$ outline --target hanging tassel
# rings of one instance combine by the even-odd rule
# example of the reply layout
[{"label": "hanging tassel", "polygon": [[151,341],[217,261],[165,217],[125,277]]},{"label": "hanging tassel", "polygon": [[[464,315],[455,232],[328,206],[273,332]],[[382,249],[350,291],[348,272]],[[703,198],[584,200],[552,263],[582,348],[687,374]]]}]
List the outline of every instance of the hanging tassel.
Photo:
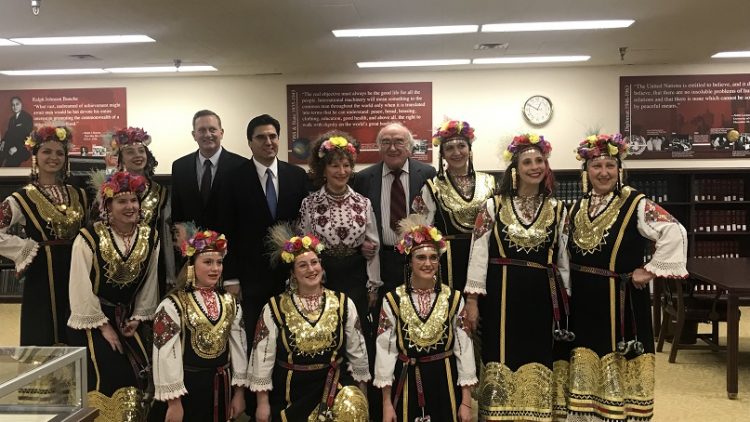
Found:
[{"label": "hanging tassel", "polygon": [[514,194],[517,190],[517,172],[516,168],[512,168],[511,171],[512,189]]},{"label": "hanging tassel", "polygon": [[191,288],[195,288],[195,275],[194,266],[192,265],[188,265],[187,269],[186,278],[186,282],[188,287]]},{"label": "hanging tassel", "polygon": [[38,168],[37,159],[36,155],[32,155],[32,159],[31,176],[32,180],[38,180]]},{"label": "hanging tassel", "polygon": [[585,170],[581,171],[581,181],[582,191],[585,196],[588,192],[588,182],[587,173]]}]

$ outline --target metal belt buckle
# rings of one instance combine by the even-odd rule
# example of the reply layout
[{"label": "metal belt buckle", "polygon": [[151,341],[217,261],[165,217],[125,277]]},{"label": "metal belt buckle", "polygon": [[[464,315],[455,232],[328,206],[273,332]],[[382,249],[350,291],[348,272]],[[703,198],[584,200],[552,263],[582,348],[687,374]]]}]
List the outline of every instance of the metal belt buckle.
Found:
[{"label": "metal belt buckle", "polygon": [[431,422],[431,417],[428,415],[424,416],[414,418],[414,422]]},{"label": "metal belt buckle", "polygon": [[332,410],[329,408],[319,413],[317,420],[321,422],[333,422],[335,421]]},{"label": "metal belt buckle", "polygon": [[616,351],[621,354],[625,354],[630,351],[629,350],[629,346],[630,342],[626,342],[622,340],[617,343],[616,347]]}]

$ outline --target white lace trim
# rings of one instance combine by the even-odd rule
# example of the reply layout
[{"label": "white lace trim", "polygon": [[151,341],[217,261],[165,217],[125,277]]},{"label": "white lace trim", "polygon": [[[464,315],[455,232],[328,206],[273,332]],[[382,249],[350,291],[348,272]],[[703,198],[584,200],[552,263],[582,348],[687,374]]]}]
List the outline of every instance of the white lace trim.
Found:
[{"label": "white lace trim", "polygon": [[149,309],[143,310],[138,310],[134,311],[134,314],[129,318],[132,320],[144,321],[148,321],[153,320],[156,309],[157,308],[153,308]]},{"label": "white lace trim", "polygon": [[685,278],[689,275],[684,262],[677,262],[671,263],[652,260],[644,266],[644,269],[657,276],[657,277],[674,278]]},{"label": "white lace trim", "polygon": [[18,259],[21,260],[16,262],[16,271],[20,272],[26,269],[28,266],[34,259],[38,253],[39,245],[38,243],[31,239],[26,239],[25,243],[22,249],[18,255]]},{"label": "white lace trim", "polygon": [[233,386],[248,387],[250,384],[250,380],[243,374],[233,374],[231,383]]},{"label": "white lace trim", "polygon": [[377,388],[382,388],[387,386],[391,386],[393,383],[393,377],[390,378],[392,379],[386,379],[378,378],[376,377],[373,382],[373,386]]},{"label": "white lace trim", "polygon": [[187,392],[184,382],[180,381],[175,383],[162,385],[156,384],[155,386],[154,399],[161,401],[166,401],[180,397],[188,393]]},{"label": "white lace trim", "polygon": [[360,367],[354,367],[350,362],[348,365],[348,370],[351,374],[354,380],[358,382],[366,382],[370,380],[371,376],[368,366]]},{"label": "white lace trim", "polygon": [[474,375],[472,374],[471,376],[463,378],[459,377],[457,384],[462,387],[465,386],[472,386],[477,384],[478,382],[478,378]]},{"label": "white lace trim", "polygon": [[108,318],[102,313],[94,315],[87,315],[71,314],[68,321],[67,325],[74,329],[92,329],[100,327],[108,322]]},{"label": "white lace trim", "polygon": [[248,386],[249,390],[254,392],[269,391],[273,389],[272,379],[269,377],[264,377],[262,378],[251,375]]},{"label": "white lace trim", "polygon": [[471,294],[486,295],[486,283],[481,282],[469,279],[463,291],[464,294]]}]

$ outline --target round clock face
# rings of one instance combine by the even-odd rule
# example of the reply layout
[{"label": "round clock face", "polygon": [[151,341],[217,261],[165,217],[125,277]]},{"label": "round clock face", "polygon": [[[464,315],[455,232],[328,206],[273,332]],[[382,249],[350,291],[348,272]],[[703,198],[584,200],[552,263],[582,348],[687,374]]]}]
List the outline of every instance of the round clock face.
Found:
[{"label": "round clock face", "polygon": [[551,101],[546,97],[539,95],[534,95],[526,101],[523,107],[523,115],[528,122],[533,125],[545,125],[551,118],[553,110]]}]

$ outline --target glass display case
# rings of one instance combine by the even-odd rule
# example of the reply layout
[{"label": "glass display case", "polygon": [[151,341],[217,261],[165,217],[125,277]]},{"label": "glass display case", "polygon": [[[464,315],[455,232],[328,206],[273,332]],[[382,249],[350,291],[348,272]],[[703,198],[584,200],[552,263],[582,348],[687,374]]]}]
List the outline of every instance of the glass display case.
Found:
[{"label": "glass display case", "polygon": [[87,408],[87,395],[86,352],[85,348],[62,347],[28,347],[0,347],[0,421],[26,422],[39,421],[94,421],[97,411]]}]

